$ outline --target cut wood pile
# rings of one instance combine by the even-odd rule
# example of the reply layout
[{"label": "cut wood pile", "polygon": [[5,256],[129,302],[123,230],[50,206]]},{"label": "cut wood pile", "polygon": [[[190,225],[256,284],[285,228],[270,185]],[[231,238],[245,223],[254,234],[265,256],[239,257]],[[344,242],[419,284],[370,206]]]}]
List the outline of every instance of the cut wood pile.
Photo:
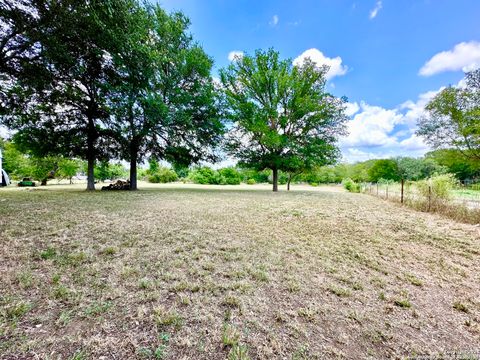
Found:
[{"label": "cut wood pile", "polygon": [[130,182],[129,180],[123,181],[125,180],[118,180],[114,183],[110,184],[108,186],[104,186],[103,185],[102,190],[130,190]]}]

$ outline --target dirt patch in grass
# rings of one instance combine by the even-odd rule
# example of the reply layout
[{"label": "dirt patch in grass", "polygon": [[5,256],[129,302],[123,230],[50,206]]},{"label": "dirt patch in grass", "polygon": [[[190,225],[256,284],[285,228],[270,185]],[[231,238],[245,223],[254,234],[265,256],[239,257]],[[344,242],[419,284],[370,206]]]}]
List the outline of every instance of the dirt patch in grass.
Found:
[{"label": "dirt patch in grass", "polygon": [[480,341],[480,229],[411,210],[363,194],[352,194],[320,188],[274,194],[266,187],[191,187],[178,185],[153,187],[136,192],[117,193],[69,191],[66,185],[55,191],[1,191],[0,199],[0,358],[41,358],[84,359],[97,358],[180,359],[351,358],[381,358],[444,353],[457,350],[469,350]]}]

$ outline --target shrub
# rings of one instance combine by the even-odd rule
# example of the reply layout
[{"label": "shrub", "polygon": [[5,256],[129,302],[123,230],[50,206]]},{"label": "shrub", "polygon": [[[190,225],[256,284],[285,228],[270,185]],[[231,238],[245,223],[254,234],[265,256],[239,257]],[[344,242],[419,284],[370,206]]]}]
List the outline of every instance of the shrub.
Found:
[{"label": "shrub", "polygon": [[318,185],[318,183],[314,182],[313,182],[309,184],[312,186],[315,187],[319,186]]},{"label": "shrub", "polygon": [[238,169],[242,177],[243,181],[247,182],[249,179],[253,179],[256,183],[267,183],[268,181],[269,170],[257,171],[259,170],[243,168],[242,169]]},{"label": "shrub", "polygon": [[441,175],[436,175],[426,180],[416,182],[416,185],[419,191],[423,196],[427,197],[431,196],[432,198],[443,199],[449,199],[451,194],[451,190],[458,185],[458,181],[453,174],[443,174]]},{"label": "shrub", "polygon": [[257,183],[256,182],[255,179],[251,178],[249,179],[248,179],[246,183],[249,185],[253,185]]},{"label": "shrub", "polygon": [[352,192],[356,193],[360,192],[360,185],[349,178],[345,178],[342,182],[342,184],[347,191]]},{"label": "shrub", "polygon": [[168,168],[164,167],[159,167],[156,171],[148,176],[148,181],[152,183],[167,183],[176,181],[178,178],[177,174],[172,170]]},{"label": "shrub", "polygon": [[223,175],[216,171],[208,167],[200,167],[192,170],[189,174],[188,179],[194,183],[199,184],[210,184],[223,185],[227,184],[227,179]]},{"label": "shrub", "polygon": [[232,185],[238,185],[241,183],[242,177],[240,173],[234,168],[228,167],[230,168],[223,168],[218,170],[218,172],[225,182],[225,184]]}]

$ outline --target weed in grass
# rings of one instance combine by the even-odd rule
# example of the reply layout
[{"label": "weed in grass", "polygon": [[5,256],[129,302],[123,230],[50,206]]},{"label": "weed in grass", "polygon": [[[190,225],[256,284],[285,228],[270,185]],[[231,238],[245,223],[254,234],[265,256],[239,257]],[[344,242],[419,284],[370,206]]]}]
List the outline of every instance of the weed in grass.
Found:
[{"label": "weed in grass", "polygon": [[373,285],[379,288],[385,288],[386,284],[385,280],[382,279],[378,277],[373,277],[370,281],[372,285]]},{"label": "weed in grass", "polygon": [[70,360],[87,360],[88,358],[86,352],[83,350],[77,350],[70,358]]},{"label": "weed in grass", "polygon": [[40,252],[40,258],[44,260],[46,260],[54,258],[56,256],[56,252],[55,248],[51,247],[46,247],[48,248]]},{"label": "weed in grass", "polygon": [[107,301],[108,302],[100,302],[98,303],[96,302],[90,305],[86,308],[85,313],[88,316],[98,316],[108,311],[113,305],[111,302]]},{"label": "weed in grass", "polygon": [[300,292],[301,288],[297,281],[296,281],[293,279],[287,281],[287,290],[292,293],[296,293]]},{"label": "weed in grass", "polygon": [[190,305],[191,301],[189,297],[185,295],[180,295],[179,298],[180,303],[185,306],[186,306]]},{"label": "weed in grass", "polygon": [[351,294],[351,292],[347,289],[342,288],[334,285],[330,285],[328,288],[329,291],[334,294],[340,297],[349,297]]},{"label": "weed in grass", "polygon": [[28,289],[32,287],[34,282],[33,274],[29,271],[24,271],[17,275],[17,280],[19,285],[24,289]]},{"label": "weed in grass", "polygon": [[136,269],[130,266],[124,266],[121,271],[120,275],[123,279],[127,279],[135,276],[139,274],[139,271]]},{"label": "weed in grass", "polygon": [[406,280],[412,284],[412,285],[419,286],[419,287],[423,286],[423,281],[419,279],[419,278],[412,274],[406,274],[405,276]]},{"label": "weed in grass", "polygon": [[170,334],[166,332],[163,332],[159,334],[159,340],[165,343],[168,343],[170,340],[171,335]]},{"label": "weed in grass", "polygon": [[54,299],[60,300],[64,300],[64,301],[68,300],[71,295],[71,291],[66,287],[63,285],[57,285],[52,292],[52,295]]},{"label": "weed in grass", "polygon": [[224,321],[229,322],[232,318],[232,310],[229,308],[227,308],[224,315]]},{"label": "weed in grass", "polygon": [[265,269],[261,268],[257,268],[259,269],[252,269],[250,270],[250,274],[254,280],[255,279],[257,281],[264,282],[268,282],[269,280],[269,276]]},{"label": "weed in grass", "polygon": [[109,246],[101,250],[101,253],[102,255],[111,256],[115,255],[117,253],[117,249],[115,247]]},{"label": "weed in grass", "polygon": [[167,350],[167,346],[163,344],[161,345],[160,345],[154,350],[153,354],[154,358],[160,360],[160,359],[164,359],[166,356]]},{"label": "weed in grass", "polygon": [[168,310],[168,311],[161,307],[158,307],[153,310],[154,319],[156,323],[159,328],[163,328],[171,326],[176,330],[178,330],[182,327],[183,323],[183,318],[174,310]]},{"label": "weed in grass", "polygon": [[215,265],[211,262],[207,262],[202,264],[202,269],[209,272],[213,272],[215,269]]},{"label": "weed in grass", "polygon": [[139,288],[143,290],[146,290],[152,287],[152,285],[153,285],[151,280],[146,278],[141,278],[139,282]]},{"label": "weed in grass", "polygon": [[395,305],[402,308],[410,308],[412,306],[409,300],[405,298],[398,298],[400,299],[395,299],[394,302]]},{"label": "weed in grass", "polygon": [[32,304],[27,302],[19,301],[17,302],[7,303],[7,307],[6,305],[3,309],[2,308],[0,313],[1,317],[3,317],[7,320],[12,321],[16,321],[20,319],[21,318],[32,309]]},{"label": "weed in grass", "polygon": [[137,354],[140,358],[147,359],[152,358],[154,354],[153,355],[153,351],[149,348],[145,347],[141,347],[136,350]]},{"label": "weed in grass", "polygon": [[67,325],[71,320],[73,315],[73,311],[71,310],[69,311],[62,311],[59,316],[55,323],[57,326],[62,327]]},{"label": "weed in grass", "polygon": [[386,299],[385,293],[384,292],[380,292],[378,296],[379,299],[383,301]]},{"label": "weed in grass", "polygon": [[308,345],[302,345],[301,347],[296,350],[295,351],[292,355],[292,360],[306,360],[310,359],[309,353],[309,349]]},{"label": "weed in grass", "polygon": [[73,253],[68,255],[69,264],[73,266],[78,266],[86,262],[87,260],[87,256],[85,252],[76,252],[78,253]]},{"label": "weed in grass", "polygon": [[240,338],[240,334],[238,330],[233,326],[228,324],[225,324],[223,328],[222,337],[222,342],[224,346],[233,346],[237,345]]},{"label": "weed in grass", "polygon": [[352,282],[351,285],[352,289],[358,291],[360,291],[364,289],[362,284],[358,282]]},{"label": "weed in grass", "polygon": [[53,275],[53,276],[51,280],[52,284],[57,285],[59,284],[61,279],[61,275],[57,274]]},{"label": "weed in grass", "polygon": [[468,313],[469,311],[468,307],[463,303],[462,303],[459,301],[455,301],[453,304],[453,308],[461,312]]},{"label": "weed in grass", "polygon": [[298,315],[305,319],[306,321],[311,322],[315,322],[315,319],[318,312],[317,309],[316,309],[312,307],[304,307],[306,308],[301,308],[297,311]]},{"label": "weed in grass", "polygon": [[232,347],[228,355],[228,360],[250,360],[250,358],[248,354],[248,349],[245,345],[237,344],[233,346]]},{"label": "weed in grass", "polygon": [[371,330],[367,330],[367,331],[365,334],[368,339],[373,343],[379,343],[384,342],[390,339],[391,337],[380,330],[376,330],[375,329]]},{"label": "weed in grass", "polygon": [[288,320],[287,316],[282,312],[278,311],[277,310],[274,314],[274,318],[276,322],[281,323],[286,323]]},{"label": "weed in grass", "polygon": [[354,310],[353,310],[348,313],[347,318],[351,319],[351,320],[355,321],[360,324],[362,323],[362,319],[360,315]]},{"label": "weed in grass", "polygon": [[226,296],[222,302],[222,304],[231,308],[240,308],[241,306],[241,302],[239,298],[234,295],[230,294]]}]

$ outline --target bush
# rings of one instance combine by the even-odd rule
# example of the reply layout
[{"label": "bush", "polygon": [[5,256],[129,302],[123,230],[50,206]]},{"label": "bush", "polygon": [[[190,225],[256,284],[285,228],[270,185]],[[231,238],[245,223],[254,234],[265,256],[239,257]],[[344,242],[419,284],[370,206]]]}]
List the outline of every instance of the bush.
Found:
[{"label": "bush", "polygon": [[214,170],[208,167],[200,167],[194,169],[189,173],[188,177],[193,183],[198,184],[217,184],[218,178]]},{"label": "bush", "polygon": [[254,169],[248,169],[244,168],[239,170],[239,171],[242,176],[243,181],[247,182],[249,179],[253,179],[256,183],[267,183],[268,181],[269,170],[258,171]]},{"label": "bush", "polygon": [[201,167],[193,169],[189,174],[187,179],[196,184],[206,184],[223,185],[227,183],[226,179],[219,172],[212,169],[208,167]]},{"label": "bush", "polygon": [[242,177],[240,173],[234,168],[229,167],[231,168],[223,168],[218,170],[218,174],[219,173],[221,177],[221,181],[224,180],[224,183],[230,185],[238,185],[241,183]]},{"label": "bush", "polygon": [[249,179],[248,179],[246,183],[249,185],[253,185],[257,183],[256,182],[255,179],[251,178]]},{"label": "bush", "polygon": [[450,199],[451,191],[459,184],[458,181],[453,174],[444,174],[442,175],[435,175],[428,179],[415,182],[418,189],[423,196],[427,197],[431,196],[432,198],[443,199]]},{"label": "bush", "polygon": [[318,185],[318,183],[314,182],[313,182],[309,184],[312,186],[315,187],[319,186]]},{"label": "bush", "polygon": [[347,191],[352,192],[356,193],[360,192],[360,185],[349,178],[345,178],[342,182],[342,184]]},{"label": "bush", "polygon": [[178,178],[177,174],[172,170],[168,168],[164,167],[159,167],[154,173],[149,175],[148,177],[148,181],[152,183],[167,183],[176,181]]}]

